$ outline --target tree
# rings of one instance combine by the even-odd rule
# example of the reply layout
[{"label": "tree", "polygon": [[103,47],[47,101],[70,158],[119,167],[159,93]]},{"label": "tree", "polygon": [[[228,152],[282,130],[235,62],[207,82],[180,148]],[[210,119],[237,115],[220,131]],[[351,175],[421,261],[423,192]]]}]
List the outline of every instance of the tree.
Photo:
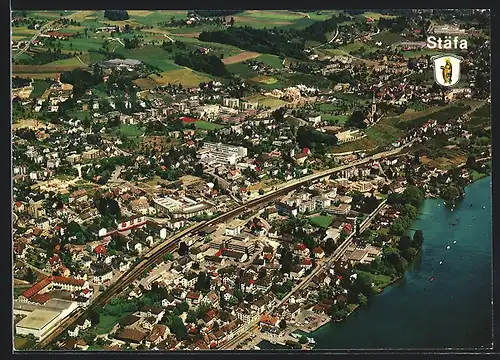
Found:
[{"label": "tree", "polygon": [[402,236],[399,241],[399,245],[398,247],[400,252],[402,253],[407,250],[412,246],[412,241],[410,237],[405,235],[406,236]]},{"label": "tree", "polygon": [[189,249],[189,248],[186,243],[182,241],[182,242],[179,243],[179,251],[178,249],[179,255],[183,256],[187,254]]},{"label": "tree", "polygon": [[286,319],[282,319],[279,323],[279,327],[283,330],[286,329],[287,324],[285,320]]},{"label": "tree", "polygon": [[361,293],[359,294],[358,295],[358,303],[363,306],[364,305],[366,305],[368,301],[367,297],[363,294]]},{"label": "tree", "polygon": [[357,276],[352,285],[352,289],[354,292],[363,294],[368,295],[373,294],[374,290],[372,286],[372,284],[374,281],[374,276],[370,273],[362,271],[357,271]]},{"label": "tree", "polygon": [[192,323],[196,322],[197,318],[197,314],[196,312],[191,310],[187,313],[186,322],[188,323]]},{"label": "tree", "polygon": [[308,343],[308,340],[306,336],[302,335],[299,340],[300,345],[301,344],[305,344]]},{"label": "tree", "polygon": [[415,249],[420,249],[422,246],[424,239],[422,230],[416,230],[413,236],[413,240],[412,245]]},{"label": "tree", "polygon": [[163,258],[164,262],[171,261],[173,260],[173,255],[170,253],[166,253]]},{"label": "tree", "polygon": [[325,244],[325,246],[324,250],[326,255],[329,256],[334,253],[335,247],[335,243],[333,239],[332,238],[328,238]]},{"label": "tree", "polygon": [[407,203],[409,203],[417,208],[420,206],[424,199],[424,195],[423,191],[419,188],[413,185],[409,185],[411,186],[407,186],[402,194]]},{"label": "tree", "polygon": [[264,195],[265,192],[262,188],[258,190],[260,191],[259,192],[258,191],[259,195]]},{"label": "tree", "polygon": [[197,281],[195,285],[195,290],[198,291],[203,290],[207,290],[207,292],[210,288],[210,276],[205,272],[201,272],[198,274],[198,278]]}]

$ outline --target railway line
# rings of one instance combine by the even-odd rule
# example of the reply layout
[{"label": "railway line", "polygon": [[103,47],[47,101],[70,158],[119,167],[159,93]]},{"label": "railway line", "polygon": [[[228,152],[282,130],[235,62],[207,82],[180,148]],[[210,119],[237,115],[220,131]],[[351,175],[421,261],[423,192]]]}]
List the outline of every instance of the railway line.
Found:
[{"label": "railway line", "polygon": [[177,248],[177,245],[183,237],[191,233],[195,233],[207,226],[218,223],[223,222],[259,205],[268,202],[293,190],[316,181],[340,171],[367,163],[373,160],[392,155],[411,145],[412,141],[396,149],[377,154],[348,164],[303,177],[301,179],[274,191],[252,200],[216,218],[198,223],[174,235],[170,238],[147,253],[139,263],[134,268],[123,274],[101,294],[86,308],[65,319],[53,332],[43,339],[35,346],[35,350],[43,349],[49,346],[65,330],[72,325],[82,317],[88,317],[92,311],[105,304],[112,298],[119,294],[131,283],[140,278],[144,271],[148,270],[151,266],[160,262],[165,254]]}]

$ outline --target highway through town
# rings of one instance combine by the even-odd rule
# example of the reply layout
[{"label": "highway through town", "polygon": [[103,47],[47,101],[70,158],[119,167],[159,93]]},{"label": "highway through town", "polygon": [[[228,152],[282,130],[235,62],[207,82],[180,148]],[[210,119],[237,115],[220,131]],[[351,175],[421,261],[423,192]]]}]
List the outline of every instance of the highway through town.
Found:
[{"label": "highway through town", "polygon": [[398,148],[373,155],[346,165],[341,166],[327,170],[298,179],[286,184],[282,187],[261,196],[231,210],[216,218],[198,223],[174,235],[150,251],[131,269],[123,274],[97,297],[87,308],[78,310],[72,315],[66,319],[51,333],[37,344],[36,349],[42,349],[48,346],[66,329],[82,318],[87,318],[92,311],[105,304],[112,298],[119,294],[133,282],[141,277],[144,272],[150,269],[151,266],[162,262],[163,257],[166,253],[171,252],[176,249],[178,244],[183,237],[196,233],[205,227],[214,224],[222,222],[235,217],[244,212],[250,209],[271,201],[278,197],[288,193],[293,190],[299,188],[303,185],[312,183],[340,171],[367,163],[371,161],[394,155],[412,144],[416,140],[413,140]]}]

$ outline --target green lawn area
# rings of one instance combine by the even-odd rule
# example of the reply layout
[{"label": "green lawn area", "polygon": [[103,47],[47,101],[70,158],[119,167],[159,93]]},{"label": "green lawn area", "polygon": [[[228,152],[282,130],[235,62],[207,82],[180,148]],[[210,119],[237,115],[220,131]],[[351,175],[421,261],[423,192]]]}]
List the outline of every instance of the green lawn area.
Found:
[{"label": "green lawn area", "polygon": [[486,104],[476,110],[472,113],[471,112],[471,117],[485,117],[490,118],[491,116],[491,106],[490,104]]},{"label": "green lawn area", "polygon": [[333,221],[332,217],[328,216],[316,216],[309,219],[312,225],[323,228],[327,228],[332,222]]},{"label": "green lawn area", "polygon": [[105,315],[101,314],[100,315],[100,319],[98,324],[97,325],[97,333],[100,334],[104,334],[109,333],[118,321],[120,317],[120,316]]},{"label": "green lawn area", "polygon": [[418,58],[423,56],[428,55],[430,56],[443,54],[443,51],[436,50],[430,49],[421,49],[423,50],[418,50],[404,51],[402,55],[406,58]]},{"label": "green lawn area", "polygon": [[256,60],[261,61],[266,64],[272,67],[277,69],[281,69],[283,67],[282,64],[282,60],[277,56],[268,54],[264,54],[259,56],[254,60]]},{"label": "green lawn area", "polygon": [[119,127],[119,131],[122,135],[127,136],[135,137],[142,136],[144,133],[143,129],[139,128],[137,125],[125,124],[121,124]]},{"label": "green lawn area", "polygon": [[213,130],[218,129],[224,127],[224,126],[219,124],[210,122],[202,121],[201,120],[195,122],[195,125],[197,129],[206,130]]},{"label": "green lawn area", "polygon": [[321,10],[321,14],[319,15],[318,16],[317,11],[310,11],[306,12],[312,20],[319,21],[323,21],[328,19],[331,18],[332,15],[337,14],[341,11],[337,10]]},{"label": "green lawn area", "polygon": [[373,41],[381,41],[383,45],[384,46],[389,45],[403,41],[406,39],[397,33],[393,33],[388,31],[384,31],[371,37]]},{"label": "green lawn area", "polygon": [[231,73],[240,75],[240,76],[248,78],[249,77],[254,77],[259,75],[257,72],[253,70],[249,67],[241,62],[237,63],[235,63],[227,65],[226,64],[226,69]]},{"label": "green lawn area", "polygon": [[366,52],[372,52],[378,49],[360,41],[353,41],[355,42],[351,43],[339,47],[339,49],[348,53],[351,53],[360,49],[360,48],[364,48]]},{"label": "green lawn area", "polygon": [[88,111],[71,111],[73,112],[69,112],[68,115],[73,118],[82,120],[89,116],[90,119],[90,112]]},{"label": "green lawn area", "polygon": [[387,15],[379,13],[373,12],[366,12],[362,14],[366,17],[369,17],[375,20],[379,20],[381,17],[386,18],[394,18],[397,16],[391,15]]},{"label": "green lawn area", "polygon": [[[105,40],[99,37],[90,36],[89,38],[74,38],[67,40],[61,41],[62,49],[74,51],[82,51],[97,50],[101,48]],[[111,48],[111,43],[110,46]]]},{"label": "green lawn area", "polygon": [[376,275],[374,275],[374,279],[375,287],[378,288],[382,288],[388,285],[392,280],[392,279],[390,276],[378,274]]},{"label": "green lawn area", "polygon": [[253,102],[258,102],[258,103],[263,105],[264,106],[275,107],[283,104],[287,102],[280,99],[272,98],[273,97],[268,97],[259,94],[248,98],[248,101]]},{"label": "green lawn area", "polygon": [[14,339],[14,349],[17,350],[27,350],[31,349],[34,345],[35,343],[26,338],[18,336],[15,336]]},{"label": "green lawn area", "polygon": [[52,83],[52,82],[44,80],[34,80],[33,84],[34,88],[30,95],[30,98],[38,98],[42,96],[45,91],[49,88]]}]

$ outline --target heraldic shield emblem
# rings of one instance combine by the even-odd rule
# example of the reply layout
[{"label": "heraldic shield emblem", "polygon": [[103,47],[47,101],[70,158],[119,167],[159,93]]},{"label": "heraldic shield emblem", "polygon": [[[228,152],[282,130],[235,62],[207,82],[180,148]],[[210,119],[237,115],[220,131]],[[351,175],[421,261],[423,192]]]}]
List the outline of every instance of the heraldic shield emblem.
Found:
[{"label": "heraldic shield emblem", "polygon": [[460,64],[463,59],[462,57],[452,54],[446,54],[434,56],[430,59],[433,61],[434,69],[434,76],[436,83],[442,86],[451,87],[458,83],[460,79]]}]

